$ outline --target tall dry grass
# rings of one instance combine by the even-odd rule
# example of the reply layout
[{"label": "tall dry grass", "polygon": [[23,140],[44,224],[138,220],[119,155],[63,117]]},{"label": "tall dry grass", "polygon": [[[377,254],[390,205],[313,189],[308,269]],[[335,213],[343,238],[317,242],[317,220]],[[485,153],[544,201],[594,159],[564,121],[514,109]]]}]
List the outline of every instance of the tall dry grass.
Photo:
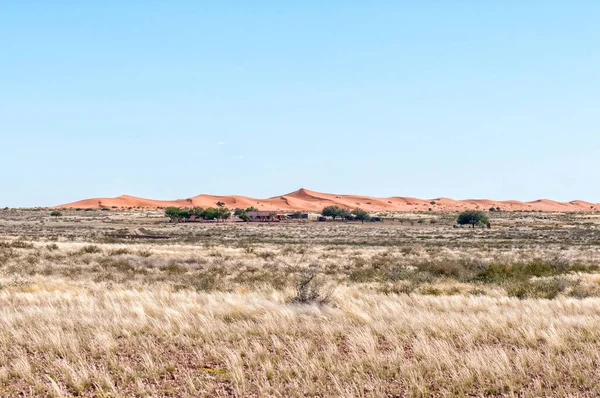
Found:
[{"label": "tall dry grass", "polygon": [[159,285],[142,289],[131,289],[99,283],[76,283],[62,279],[38,277],[18,284],[2,281],[5,287],[0,293],[0,384],[5,397],[29,390],[32,395],[73,396],[373,396],[488,395],[518,393],[533,396],[563,395],[597,396],[600,392],[597,381],[600,356],[600,299],[527,300],[469,296],[386,295],[361,292],[351,287],[338,287],[327,306],[289,304],[294,291],[216,292],[174,291]]}]

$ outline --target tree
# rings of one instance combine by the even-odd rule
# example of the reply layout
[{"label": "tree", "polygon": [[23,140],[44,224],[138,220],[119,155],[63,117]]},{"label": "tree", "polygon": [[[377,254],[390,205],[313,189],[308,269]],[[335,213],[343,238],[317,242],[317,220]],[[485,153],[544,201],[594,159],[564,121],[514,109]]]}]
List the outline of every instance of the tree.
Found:
[{"label": "tree", "polygon": [[351,214],[350,211],[344,208],[340,208],[338,212],[338,217],[339,217],[346,220],[351,218]]},{"label": "tree", "polygon": [[215,204],[219,207],[223,207],[225,204],[224,202],[220,201],[219,201]]},{"label": "tree", "polygon": [[246,210],[245,210],[241,208],[235,208],[234,211],[234,215],[240,217],[238,216],[242,216],[241,215],[246,213]]},{"label": "tree", "polygon": [[474,229],[476,225],[485,225],[488,221],[488,217],[485,213],[481,211],[469,210],[470,211],[465,211],[459,214],[457,221],[457,223],[461,225],[470,224]]},{"label": "tree", "polygon": [[189,218],[189,210],[180,208],[178,207],[167,207],[165,210],[165,215],[168,217],[173,221],[178,222],[182,220],[183,219]]},{"label": "tree", "polygon": [[219,217],[219,210],[215,208],[207,208],[203,213],[203,219],[208,220],[218,219]]},{"label": "tree", "polygon": [[340,208],[339,206],[334,205],[332,206],[328,206],[324,208],[323,209],[321,213],[323,216],[328,217],[332,217],[334,221],[337,217],[343,217],[343,216],[348,214],[348,210]]},{"label": "tree", "polygon": [[220,219],[224,221],[229,218],[231,217],[231,212],[229,209],[222,207],[218,209],[217,210],[217,219]]},{"label": "tree", "polygon": [[358,208],[356,209],[355,209],[351,212],[357,220],[360,220],[363,224],[365,219],[366,220],[370,218],[370,217],[369,213],[359,208]]},{"label": "tree", "polygon": [[204,213],[204,209],[201,207],[195,207],[191,209],[190,214],[191,215],[195,216],[197,218],[203,219]]},{"label": "tree", "polygon": [[55,210],[50,213],[50,216],[54,217],[58,217],[62,216],[62,212],[58,211],[59,210]]},{"label": "tree", "polygon": [[246,222],[250,221],[250,217],[245,213],[243,213],[238,216],[238,217],[245,222]]},{"label": "tree", "polygon": [[246,213],[250,212],[254,212],[258,211],[258,209],[252,206],[251,206],[246,209]]}]

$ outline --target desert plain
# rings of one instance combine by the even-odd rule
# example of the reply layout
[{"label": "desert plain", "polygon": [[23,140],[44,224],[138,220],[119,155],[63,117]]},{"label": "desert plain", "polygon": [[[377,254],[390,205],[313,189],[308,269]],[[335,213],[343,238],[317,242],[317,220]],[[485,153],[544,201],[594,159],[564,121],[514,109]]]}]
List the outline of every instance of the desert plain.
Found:
[{"label": "desert plain", "polygon": [[305,221],[261,223],[228,222],[170,223],[161,209],[89,208],[78,203],[52,217],[50,209],[0,209],[0,396],[97,397],[298,397],[561,396],[594,397],[600,394],[600,216],[586,203],[568,212],[557,208],[490,211],[492,228],[456,228],[458,208],[412,211],[379,213],[384,222],[319,222]]}]

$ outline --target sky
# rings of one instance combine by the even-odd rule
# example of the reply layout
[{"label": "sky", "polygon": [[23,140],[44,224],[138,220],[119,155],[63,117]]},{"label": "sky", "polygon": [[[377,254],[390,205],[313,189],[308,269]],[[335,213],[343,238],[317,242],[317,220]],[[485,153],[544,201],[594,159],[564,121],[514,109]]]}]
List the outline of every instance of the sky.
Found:
[{"label": "sky", "polygon": [[390,196],[513,199],[600,200],[599,168],[600,154],[600,2],[596,1],[292,1],[105,1],[87,2],[8,0],[0,3],[0,207],[52,206],[92,197],[112,197],[124,194],[155,199],[187,198],[200,194],[237,194],[263,198],[291,192],[302,187],[321,192]]}]

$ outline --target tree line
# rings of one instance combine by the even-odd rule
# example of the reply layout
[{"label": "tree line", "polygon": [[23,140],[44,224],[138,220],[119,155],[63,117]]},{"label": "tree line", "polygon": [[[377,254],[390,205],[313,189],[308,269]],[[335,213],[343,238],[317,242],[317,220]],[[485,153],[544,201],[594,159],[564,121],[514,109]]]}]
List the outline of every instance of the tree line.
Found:
[{"label": "tree line", "polygon": [[330,217],[334,220],[337,218],[348,220],[359,220],[364,223],[365,220],[370,220],[371,218],[369,213],[359,208],[350,211],[347,209],[334,205],[325,207],[321,212],[322,215],[326,217]]},{"label": "tree line", "polygon": [[228,219],[233,215],[245,221],[249,221],[250,217],[246,213],[259,210],[254,207],[249,207],[245,209],[239,208],[234,209],[233,214],[230,209],[224,207],[225,203],[221,202],[217,202],[217,208],[213,208],[211,207],[206,209],[199,207],[190,208],[172,207],[165,208],[165,215],[173,221],[177,222],[191,219],[193,216],[195,219],[208,220],[220,220],[224,221]]},{"label": "tree line", "polygon": [[188,220],[195,216],[196,219],[209,220],[221,220],[225,221],[231,217],[231,211],[225,207],[211,208],[204,209],[200,207],[195,207],[190,209],[177,207],[169,207],[165,209],[165,215],[173,221],[178,222],[184,220]]},{"label": "tree line", "polygon": [[[218,207],[205,209],[200,207],[189,208],[173,207],[169,207],[165,209],[165,215],[173,221],[178,222],[191,219],[193,216],[195,219],[224,221],[228,219],[233,215],[245,221],[249,221],[248,212],[259,211],[252,206],[245,209],[237,208],[232,211],[224,206],[223,202],[217,202]],[[358,220],[362,222],[371,219],[370,214],[363,210],[358,208],[351,211],[347,209],[336,206],[327,206],[320,212],[323,216],[348,220]],[[303,212],[297,211],[288,215],[288,218],[299,219],[303,217]]]},{"label": "tree line", "polygon": [[[245,209],[239,208],[234,209],[233,214],[230,209],[226,208],[222,202],[216,202],[219,207],[206,209],[199,207],[190,208],[171,207],[165,208],[165,215],[173,221],[178,222],[184,220],[188,220],[194,217],[195,219],[224,221],[228,219],[233,215],[245,221],[249,221],[248,212],[259,211],[252,206]],[[365,220],[372,220],[369,213],[359,208],[351,210],[334,205],[322,208],[321,215],[325,217],[330,217],[334,220],[338,219],[349,220],[358,220],[364,223]],[[464,211],[457,217],[457,224],[463,225],[467,224],[472,226],[473,228],[477,225],[483,226],[487,224],[489,220],[488,216],[484,213],[480,211]],[[302,218],[303,213],[298,211],[287,216],[290,218]],[[51,215],[55,216],[60,215],[53,212]]]}]

